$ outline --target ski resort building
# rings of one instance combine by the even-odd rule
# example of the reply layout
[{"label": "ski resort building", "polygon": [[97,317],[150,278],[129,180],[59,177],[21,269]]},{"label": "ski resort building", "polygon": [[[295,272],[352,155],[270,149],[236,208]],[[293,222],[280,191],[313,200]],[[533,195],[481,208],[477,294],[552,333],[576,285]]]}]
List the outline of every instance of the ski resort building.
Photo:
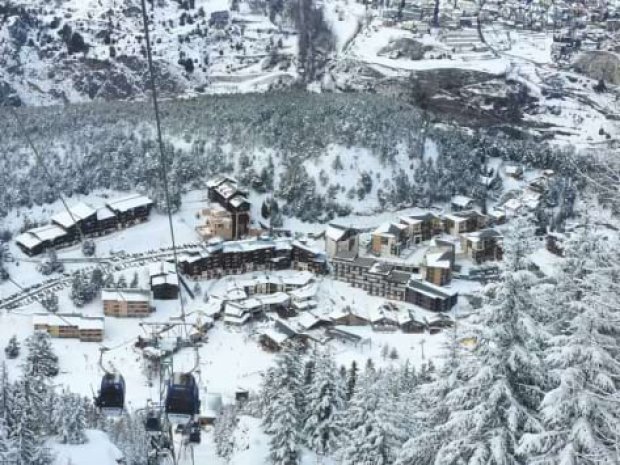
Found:
[{"label": "ski resort building", "polygon": [[104,289],[102,292],[102,299],[104,315],[114,317],[136,317],[143,318],[148,316],[155,310],[152,304],[152,294],[150,290],[134,289]]},{"label": "ski resort building", "polygon": [[444,232],[444,225],[441,216],[431,212],[428,212],[416,215],[400,216],[400,223],[407,226],[407,233],[412,244],[417,244],[431,239],[431,238]]},{"label": "ski resort building", "polygon": [[503,253],[502,245],[503,237],[501,233],[494,229],[485,229],[483,230],[463,235],[461,239],[461,249],[464,254],[473,261],[478,264],[486,261],[497,260],[501,260]]},{"label": "ski resort building", "polygon": [[349,283],[354,287],[360,288],[368,292],[369,294],[395,300],[405,300],[407,284],[410,277],[410,273],[399,270],[392,265],[375,260],[371,258],[342,255],[333,258],[332,263],[335,279]]},{"label": "ski resort building", "polygon": [[68,242],[68,237],[67,233],[62,227],[52,224],[49,225],[33,228],[17,236],[16,241],[17,246],[26,254],[30,256],[38,255],[49,248],[56,248],[61,247]]},{"label": "ski resort building", "polygon": [[424,280],[417,278],[413,278],[408,281],[406,292],[405,301],[420,307],[435,312],[448,312],[457,302],[458,296],[458,292],[443,287],[437,286]]},{"label": "ski resort building", "polygon": [[264,237],[234,241],[211,240],[202,251],[189,254],[185,254],[179,257],[179,266],[184,274],[193,278],[212,279],[234,274],[241,274],[253,271],[261,271],[280,270],[292,268],[297,270],[324,273],[327,269],[327,262],[324,254],[300,242],[285,238],[272,239]]},{"label": "ski resort building", "polygon": [[155,300],[172,300],[177,299],[179,291],[179,284],[175,269],[173,264],[168,262],[163,261],[149,266],[149,278],[151,291]]},{"label": "ski resort building", "polygon": [[423,259],[423,263],[420,267],[420,274],[425,280],[439,286],[443,286],[449,284],[452,278],[452,271],[454,267],[455,257],[455,248],[454,244],[444,241],[437,240],[427,251]]},{"label": "ski resort building", "polygon": [[85,317],[80,314],[59,314],[43,313],[33,315],[33,325],[35,331],[46,331],[51,337],[58,338],[71,338],[78,339],[83,342],[102,342],[104,335],[104,319],[101,317]]},{"label": "ski resort building", "polygon": [[216,238],[224,240],[235,240],[240,239],[249,233],[250,215],[250,203],[247,198],[248,192],[241,189],[233,178],[223,176],[219,176],[207,181],[208,195],[210,206],[202,210],[202,215],[205,219],[205,224],[197,228],[198,234],[205,240]]},{"label": "ski resort building", "polygon": [[149,216],[153,203],[149,198],[136,194],[127,197],[111,201],[96,209],[85,203],[80,203],[52,216],[50,224],[42,227],[33,228],[17,236],[16,241],[17,246],[26,254],[30,256],[38,255],[49,248],[58,248],[77,243],[80,239],[80,235],[87,237],[100,236],[131,225],[146,221]]},{"label": "ski resort building", "polygon": [[373,254],[380,256],[399,256],[402,250],[408,244],[408,226],[401,223],[384,223],[371,233],[371,250]]},{"label": "ski resort building", "polygon": [[458,236],[461,234],[477,231],[485,227],[488,220],[487,216],[475,210],[464,210],[444,215],[445,231],[452,236]]},{"label": "ski resort building", "polygon": [[336,225],[329,225],[325,232],[325,250],[328,257],[332,257],[341,252],[357,252],[359,245],[359,231],[352,228],[341,227]]}]

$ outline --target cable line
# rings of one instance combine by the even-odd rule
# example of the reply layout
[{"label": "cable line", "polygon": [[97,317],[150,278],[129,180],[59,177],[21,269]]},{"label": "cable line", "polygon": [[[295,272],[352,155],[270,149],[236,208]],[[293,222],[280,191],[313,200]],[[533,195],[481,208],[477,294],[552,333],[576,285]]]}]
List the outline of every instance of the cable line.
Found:
[{"label": "cable line", "polygon": [[44,174],[48,179],[50,186],[55,190],[65,209],[78,230],[79,237],[82,244],[84,243],[84,235],[80,225],[70,209],[63,195],[57,187],[55,187],[55,182],[44,162],[39,152],[28,134],[22,121],[18,114],[12,106],[8,105],[9,110],[16,121],[20,131],[26,140],[29,146],[35,155],[37,163],[42,170]]},{"label": "cable line", "polygon": [[[166,156],[161,129],[161,122],[153,62],[150,36],[148,26],[148,20],[146,6],[146,0],[141,0],[143,27],[145,36],[148,67],[149,71],[152,95],[152,100],[154,109],[159,150],[160,160],[160,174],[164,190],[167,213],[172,246],[175,271],[180,286],[181,278],[178,267],[178,261],[174,230],[171,209],[171,203],[168,185],[167,173],[168,171],[168,160]],[[185,324],[185,308],[181,292],[178,293],[181,309],[181,318]],[[187,339],[187,330],[184,325],[184,332]]]}]

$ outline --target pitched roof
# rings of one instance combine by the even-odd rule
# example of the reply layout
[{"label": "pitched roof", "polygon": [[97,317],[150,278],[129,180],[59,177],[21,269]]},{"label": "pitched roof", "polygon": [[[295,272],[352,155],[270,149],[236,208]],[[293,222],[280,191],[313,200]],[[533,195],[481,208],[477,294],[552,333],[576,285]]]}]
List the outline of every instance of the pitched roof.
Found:
[{"label": "pitched roof", "polygon": [[416,291],[424,294],[432,298],[436,298],[445,299],[452,297],[459,293],[455,291],[444,287],[437,286],[433,284],[418,278],[414,278],[409,281],[408,287]]},{"label": "pitched roof", "polygon": [[469,204],[473,202],[473,199],[469,197],[462,195],[456,195],[452,197],[451,202],[453,204],[464,208],[469,206]]},{"label": "pitched roof", "polygon": [[85,219],[97,213],[91,206],[85,203],[80,203],[71,207],[67,210],[64,210],[52,216],[50,220],[66,228],[71,228],[75,223]]},{"label": "pitched roof", "polygon": [[123,288],[125,289],[103,289],[102,294],[102,301],[110,300],[111,301],[143,302],[150,302],[151,298],[151,290]]},{"label": "pitched roof", "polygon": [[121,212],[126,212],[126,211],[141,207],[145,207],[153,204],[153,201],[147,197],[139,194],[134,194],[129,196],[117,199],[112,200],[107,202],[107,206],[114,211]]}]

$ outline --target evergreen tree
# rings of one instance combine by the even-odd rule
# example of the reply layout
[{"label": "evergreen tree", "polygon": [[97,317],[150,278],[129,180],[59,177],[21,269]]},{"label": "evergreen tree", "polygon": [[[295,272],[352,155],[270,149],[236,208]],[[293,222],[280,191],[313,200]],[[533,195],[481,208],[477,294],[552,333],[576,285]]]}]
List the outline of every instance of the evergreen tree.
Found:
[{"label": "evergreen tree", "polygon": [[52,377],[57,375],[59,371],[58,362],[58,358],[53,352],[50,340],[50,336],[45,332],[36,331],[26,341],[28,352],[24,368],[24,373],[31,375],[39,375],[47,377]]},{"label": "evergreen tree", "polygon": [[62,398],[63,414],[61,417],[61,431],[60,433],[62,442],[66,444],[84,444],[87,440],[84,432],[86,428],[86,422],[84,406],[81,396],[65,392]]},{"label": "evergreen tree", "polygon": [[[537,281],[527,269],[524,231],[515,231],[505,239],[506,259],[501,282],[486,289],[484,305],[475,329],[479,343],[473,357],[459,358],[451,378],[460,380],[443,387],[442,400],[439,412],[448,412],[435,417],[438,423],[430,437],[436,450],[430,453],[436,465],[477,464],[497,464],[514,465],[528,462],[517,449],[523,435],[542,431],[536,414],[546,382],[541,361],[541,336],[530,292]],[[403,464],[421,463],[414,460],[401,460]]]},{"label": "evergreen tree", "polygon": [[233,405],[229,405],[224,407],[220,416],[215,424],[214,433],[214,441],[216,445],[216,451],[217,455],[229,461],[235,449],[234,433],[237,425],[237,416],[236,407]]},{"label": "evergreen tree", "polygon": [[314,374],[309,389],[308,395],[307,416],[304,424],[303,433],[307,445],[318,454],[325,455],[336,450],[341,430],[338,420],[344,409],[346,389],[330,352],[326,351],[316,355]]},{"label": "evergreen tree", "polygon": [[563,306],[547,308],[556,318],[552,326],[552,334],[546,354],[546,359],[554,384],[542,401],[540,408],[544,431],[526,436],[521,446],[522,453],[531,456],[533,462],[548,465],[574,464],[583,465],[616,464],[618,459],[618,443],[620,428],[620,411],[617,394],[620,383],[620,366],[618,346],[620,331],[616,323],[618,311],[617,267],[612,258],[618,256],[617,241],[608,241],[601,234],[587,227],[567,241],[564,262],[560,269],[552,303]]},{"label": "evergreen tree", "polygon": [[17,340],[16,335],[13,335],[9,340],[8,344],[5,348],[5,352],[6,356],[10,359],[14,359],[18,357],[20,352],[20,346],[18,341]]},{"label": "evergreen tree", "polygon": [[270,456],[274,465],[297,465],[300,461],[298,422],[299,414],[294,392],[287,388],[274,399],[273,408],[273,422],[269,428],[272,434],[270,440]]},{"label": "evergreen tree", "polygon": [[54,313],[58,312],[59,306],[59,300],[57,294],[53,292],[49,292],[44,295],[40,302],[45,309],[49,312]]},{"label": "evergreen tree", "polygon": [[4,419],[0,417],[0,462],[9,464],[14,463],[18,463],[19,453],[18,446],[14,438],[11,438],[8,432]]},{"label": "evergreen tree", "polygon": [[139,279],[137,271],[133,274],[132,280],[129,285],[129,287],[135,289],[139,287]]},{"label": "evergreen tree", "polygon": [[357,361],[353,360],[347,373],[346,386],[346,399],[347,401],[351,400],[355,390],[357,380],[358,372]]},{"label": "evergreen tree", "polygon": [[78,272],[73,275],[70,294],[70,297],[73,303],[77,307],[83,307],[88,300],[88,292],[86,288],[86,284],[84,281],[84,275],[80,272]]},{"label": "evergreen tree", "polygon": [[296,350],[288,350],[279,354],[277,358],[275,367],[269,370],[267,381],[262,393],[265,406],[263,416],[263,422],[266,432],[272,433],[272,426],[276,424],[277,420],[276,404],[280,395],[284,392],[290,392],[295,402],[295,411],[297,415],[301,415],[303,411],[303,397],[301,385],[302,377],[301,378],[302,370],[299,354]]}]

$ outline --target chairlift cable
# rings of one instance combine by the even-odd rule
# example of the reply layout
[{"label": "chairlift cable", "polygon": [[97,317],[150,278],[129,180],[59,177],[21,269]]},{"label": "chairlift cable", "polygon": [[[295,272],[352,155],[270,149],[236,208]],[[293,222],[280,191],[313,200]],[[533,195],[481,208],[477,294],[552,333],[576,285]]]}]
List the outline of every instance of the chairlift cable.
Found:
[{"label": "chairlift cable", "polygon": [[15,110],[13,106],[9,105],[8,108],[17,123],[18,127],[34,154],[38,164],[47,178],[50,185],[56,192],[64,207],[76,227],[78,231],[81,243],[84,244],[84,235],[80,225],[70,209],[63,195],[55,185],[56,184],[45,164],[42,157],[28,134],[24,125],[19,115]]},{"label": "chairlift cable", "polygon": [[[148,19],[146,7],[146,0],[141,0],[141,9],[146,46],[148,68],[149,72],[156,127],[160,159],[160,174],[164,190],[167,213],[173,253],[175,272],[180,286],[181,282],[181,277],[179,272],[177,252],[174,231],[171,208],[171,203],[168,185],[168,160],[166,156],[161,129],[161,121],[158,102],[154,68],[153,64],[151,43],[148,25]],[[181,318],[185,324],[185,307],[181,292],[178,293],[181,310]],[[187,330],[184,326],[185,337],[187,338]]]}]

